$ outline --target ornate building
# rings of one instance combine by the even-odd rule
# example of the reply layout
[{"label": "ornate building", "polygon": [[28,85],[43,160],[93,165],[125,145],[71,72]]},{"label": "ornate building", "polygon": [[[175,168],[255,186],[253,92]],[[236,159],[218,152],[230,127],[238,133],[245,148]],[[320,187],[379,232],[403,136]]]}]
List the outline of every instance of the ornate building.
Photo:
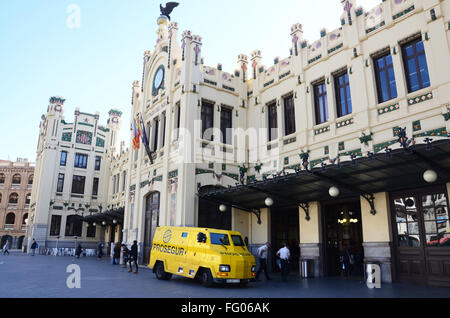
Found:
[{"label": "ornate building", "polygon": [[15,162],[0,160],[0,246],[3,247],[6,241],[9,240],[11,249],[21,249],[25,235],[26,226],[28,222],[28,211],[30,204],[31,194],[34,176],[34,165],[24,159],[19,159]]},{"label": "ornate building", "polygon": [[292,39],[291,54],[286,59],[275,58],[272,66],[261,65],[261,51],[255,50],[250,57],[239,55],[235,72],[225,72],[220,64],[215,67],[205,65],[202,56],[202,38],[187,31],[181,34],[181,46],[178,41],[178,25],[161,16],[158,20],[157,42],[152,52],[145,52],[142,83],[133,82],[132,118],[143,117],[153,156],[151,163],[144,149],[130,150],[124,225],[124,240],[130,242],[136,239],[141,243],[141,262],[146,263],[150,254],[153,234],[157,226],[164,225],[233,228],[248,237],[251,249],[271,240],[275,251],[284,242],[288,243],[295,256],[295,264],[304,259],[313,262],[316,275],[329,276],[340,275],[342,252],[348,247],[358,256],[355,274],[363,275],[363,263],[374,262],[380,263],[383,281],[404,280],[450,285],[448,238],[450,234],[448,209],[449,175],[449,72],[450,66],[449,43],[450,2],[435,0],[387,0],[367,12],[352,0],[342,1],[341,27],[335,30],[322,30],[319,39],[311,43],[304,40],[302,24],[293,24],[290,34]]},{"label": "ornate building", "polygon": [[[125,150],[114,156],[117,113],[112,112],[107,129],[97,129],[97,117],[77,114],[74,124],[65,124],[56,106],[62,106],[62,101],[51,102],[47,115],[43,117],[36,170],[45,185],[33,188],[31,213],[34,217],[31,235],[52,245],[56,238],[49,234],[50,217],[60,215],[62,230],[70,212],[69,207],[82,207],[87,204],[98,209],[84,218],[85,224],[103,223],[106,231],[99,231],[92,240],[140,242],[140,263],[148,263],[156,226],[192,226],[233,229],[247,237],[252,251],[267,241],[272,241],[271,265],[275,264],[274,253],[284,241],[289,244],[295,265],[304,260],[311,262],[316,276],[341,276],[341,256],[348,248],[356,255],[354,275],[363,275],[363,263],[379,263],[383,282],[409,281],[450,286],[450,225],[448,207],[450,187],[450,145],[448,137],[450,106],[450,0],[386,0],[367,12],[352,0],[342,0],[341,27],[335,30],[322,30],[319,39],[311,43],[304,40],[302,24],[294,24],[290,31],[292,44],[288,58],[275,58],[273,65],[267,66],[261,64],[261,51],[255,50],[249,58],[243,54],[238,56],[237,69],[231,73],[223,70],[221,65],[206,66],[202,54],[202,38],[186,30],[178,43],[178,24],[163,16],[158,17],[157,41],[153,50],[144,52],[142,81],[132,84],[131,131],[135,119],[142,118],[151,151],[150,158],[145,148]],[[71,161],[80,151],[91,159],[99,155],[103,161],[98,197],[68,191],[57,191],[59,174],[64,174],[64,168],[54,169],[66,148]],[[116,225],[124,210],[123,226]],[[74,178],[71,166],[66,181]],[[104,147],[99,147],[98,138],[104,140]],[[88,173],[85,181],[94,177]]]},{"label": "ornate building", "polygon": [[[84,248],[95,249],[98,243],[105,240],[104,221],[83,223],[84,218],[100,212],[111,213],[108,209],[109,178],[111,169],[111,160],[118,150],[118,136],[120,128],[120,120],[122,113],[116,110],[110,110],[106,127],[99,124],[99,113],[92,114],[82,112],[76,108],[72,124],[65,121],[63,108],[65,100],[59,97],[51,97],[47,112],[41,119],[35,171],[35,184],[31,193],[30,220],[27,230],[27,238],[28,248],[33,238],[37,241],[42,252],[47,252],[53,248],[74,248],[74,242],[80,242]],[[116,221],[120,221],[119,216]]]}]

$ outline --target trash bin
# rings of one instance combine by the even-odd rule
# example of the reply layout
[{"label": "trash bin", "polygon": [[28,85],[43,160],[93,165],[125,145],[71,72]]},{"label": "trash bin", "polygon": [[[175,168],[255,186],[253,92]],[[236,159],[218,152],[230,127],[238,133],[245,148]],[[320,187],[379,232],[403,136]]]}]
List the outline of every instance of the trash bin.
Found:
[{"label": "trash bin", "polygon": [[314,260],[303,259],[302,261],[301,259],[301,274],[302,278],[313,278],[314,276],[313,266],[314,264]]},{"label": "trash bin", "polygon": [[[381,262],[375,261],[365,261],[364,264],[364,279],[367,285],[372,288],[377,287],[375,288],[380,288],[381,284]],[[369,279],[369,275],[370,277],[372,279]]]}]

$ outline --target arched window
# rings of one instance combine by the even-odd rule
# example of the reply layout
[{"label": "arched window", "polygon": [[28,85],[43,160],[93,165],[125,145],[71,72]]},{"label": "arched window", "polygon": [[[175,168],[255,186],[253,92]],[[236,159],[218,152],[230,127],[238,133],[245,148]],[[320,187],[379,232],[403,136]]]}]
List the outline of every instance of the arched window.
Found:
[{"label": "arched window", "polygon": [[31,198],[31,193],[29,193],[26,195],[26,199],[25,204],[30,204]]},{"label": "arched window", "polygon": [[22,225],[27,225],[28,215],[28,213],[27,213],[25,214],[24,214],[23,218]]},{"label": "arched window", "polygon": [[8,225],[14,225],[15,221],[15,214],[13,213],[8,213],[6,217],[5,224]]},{"label": "arched window", "polygon": [[12,179],[12,184],[20,184],[21,182],[21,178],[20,174],[15,174]]},{"label": "arched window", "polygon": [[6,177],[4,173],[1,173],[0,176],[0,184],[4,184],[6,179]]},{"label": "arched window", "polygon": [[28,185],[32,185],[33,183],[34,175],[33,174],[29,176],[28,181]]},{"label": "arched window", "polygon": [[17,204],[18,202],[19,197],[17,193],[12,193],[9,197],[9,203],[13,204]]}]

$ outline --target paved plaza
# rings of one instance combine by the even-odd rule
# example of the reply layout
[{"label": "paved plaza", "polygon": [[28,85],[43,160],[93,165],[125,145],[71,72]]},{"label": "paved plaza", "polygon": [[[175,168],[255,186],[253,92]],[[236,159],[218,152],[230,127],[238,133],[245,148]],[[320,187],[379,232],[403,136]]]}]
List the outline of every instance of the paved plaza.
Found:
[{"label": "paved plaza", "polygon": [[[213,288],[206,289],[196,282],[188,279],[175,277],[169,281],[158,281],[151,270],[142,268],[138,275],[128,273],[128,269],[111,265],[109,258],[97,259],[92,257],[77,259],[69,256],[63,257],[37,255],[33,257],[16,252],[8,256],[0,255],[0,298],[7,298],[342,298],[450,298],[450,288],[445,288],[400,284],[383,284],[381,289],[369,289],[363,282],[356,280],[347,281],[337,278],[318,278],[306,280],[302,279],[296,275],[292,275],[286,283],[281,281],[279,275],[273,273],[273,280],[252,283],[245,287],[231,286],[217,286]],[[70,264],[78,264],[81,271],[81,288],[68,288],[66,282],[71,273],[66,271]]]}]

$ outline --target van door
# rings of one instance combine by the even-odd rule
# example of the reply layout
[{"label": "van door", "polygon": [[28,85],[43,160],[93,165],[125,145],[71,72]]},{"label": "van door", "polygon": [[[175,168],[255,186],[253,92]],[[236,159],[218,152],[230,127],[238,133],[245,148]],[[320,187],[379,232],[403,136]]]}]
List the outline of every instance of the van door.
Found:
[{"label": "van door", "polygon": [[[196,274],[199,267],[203,265],[205,260],[205,253],[207,245],[207,232],[203,231],[190,231],[188,235],[189,235],[189,249],[187,253],[186,260],[186,264],[188,268],[188,276],[193,278]],[[199,234],[203,234],[205,239],[200,241],[199,240]]]},{"label": "van door", "polygon": [[180,275],[184,276],[188,276],[189,270],[188,266],[187,257],[189,249],[189,239],[192,234],[187,231],[181,231],[178,231],[176,235],[179,236],[174,240],[176,243],[176,251],[174,251],[175,258],[176,262],[176,267],[173,271]]}]

